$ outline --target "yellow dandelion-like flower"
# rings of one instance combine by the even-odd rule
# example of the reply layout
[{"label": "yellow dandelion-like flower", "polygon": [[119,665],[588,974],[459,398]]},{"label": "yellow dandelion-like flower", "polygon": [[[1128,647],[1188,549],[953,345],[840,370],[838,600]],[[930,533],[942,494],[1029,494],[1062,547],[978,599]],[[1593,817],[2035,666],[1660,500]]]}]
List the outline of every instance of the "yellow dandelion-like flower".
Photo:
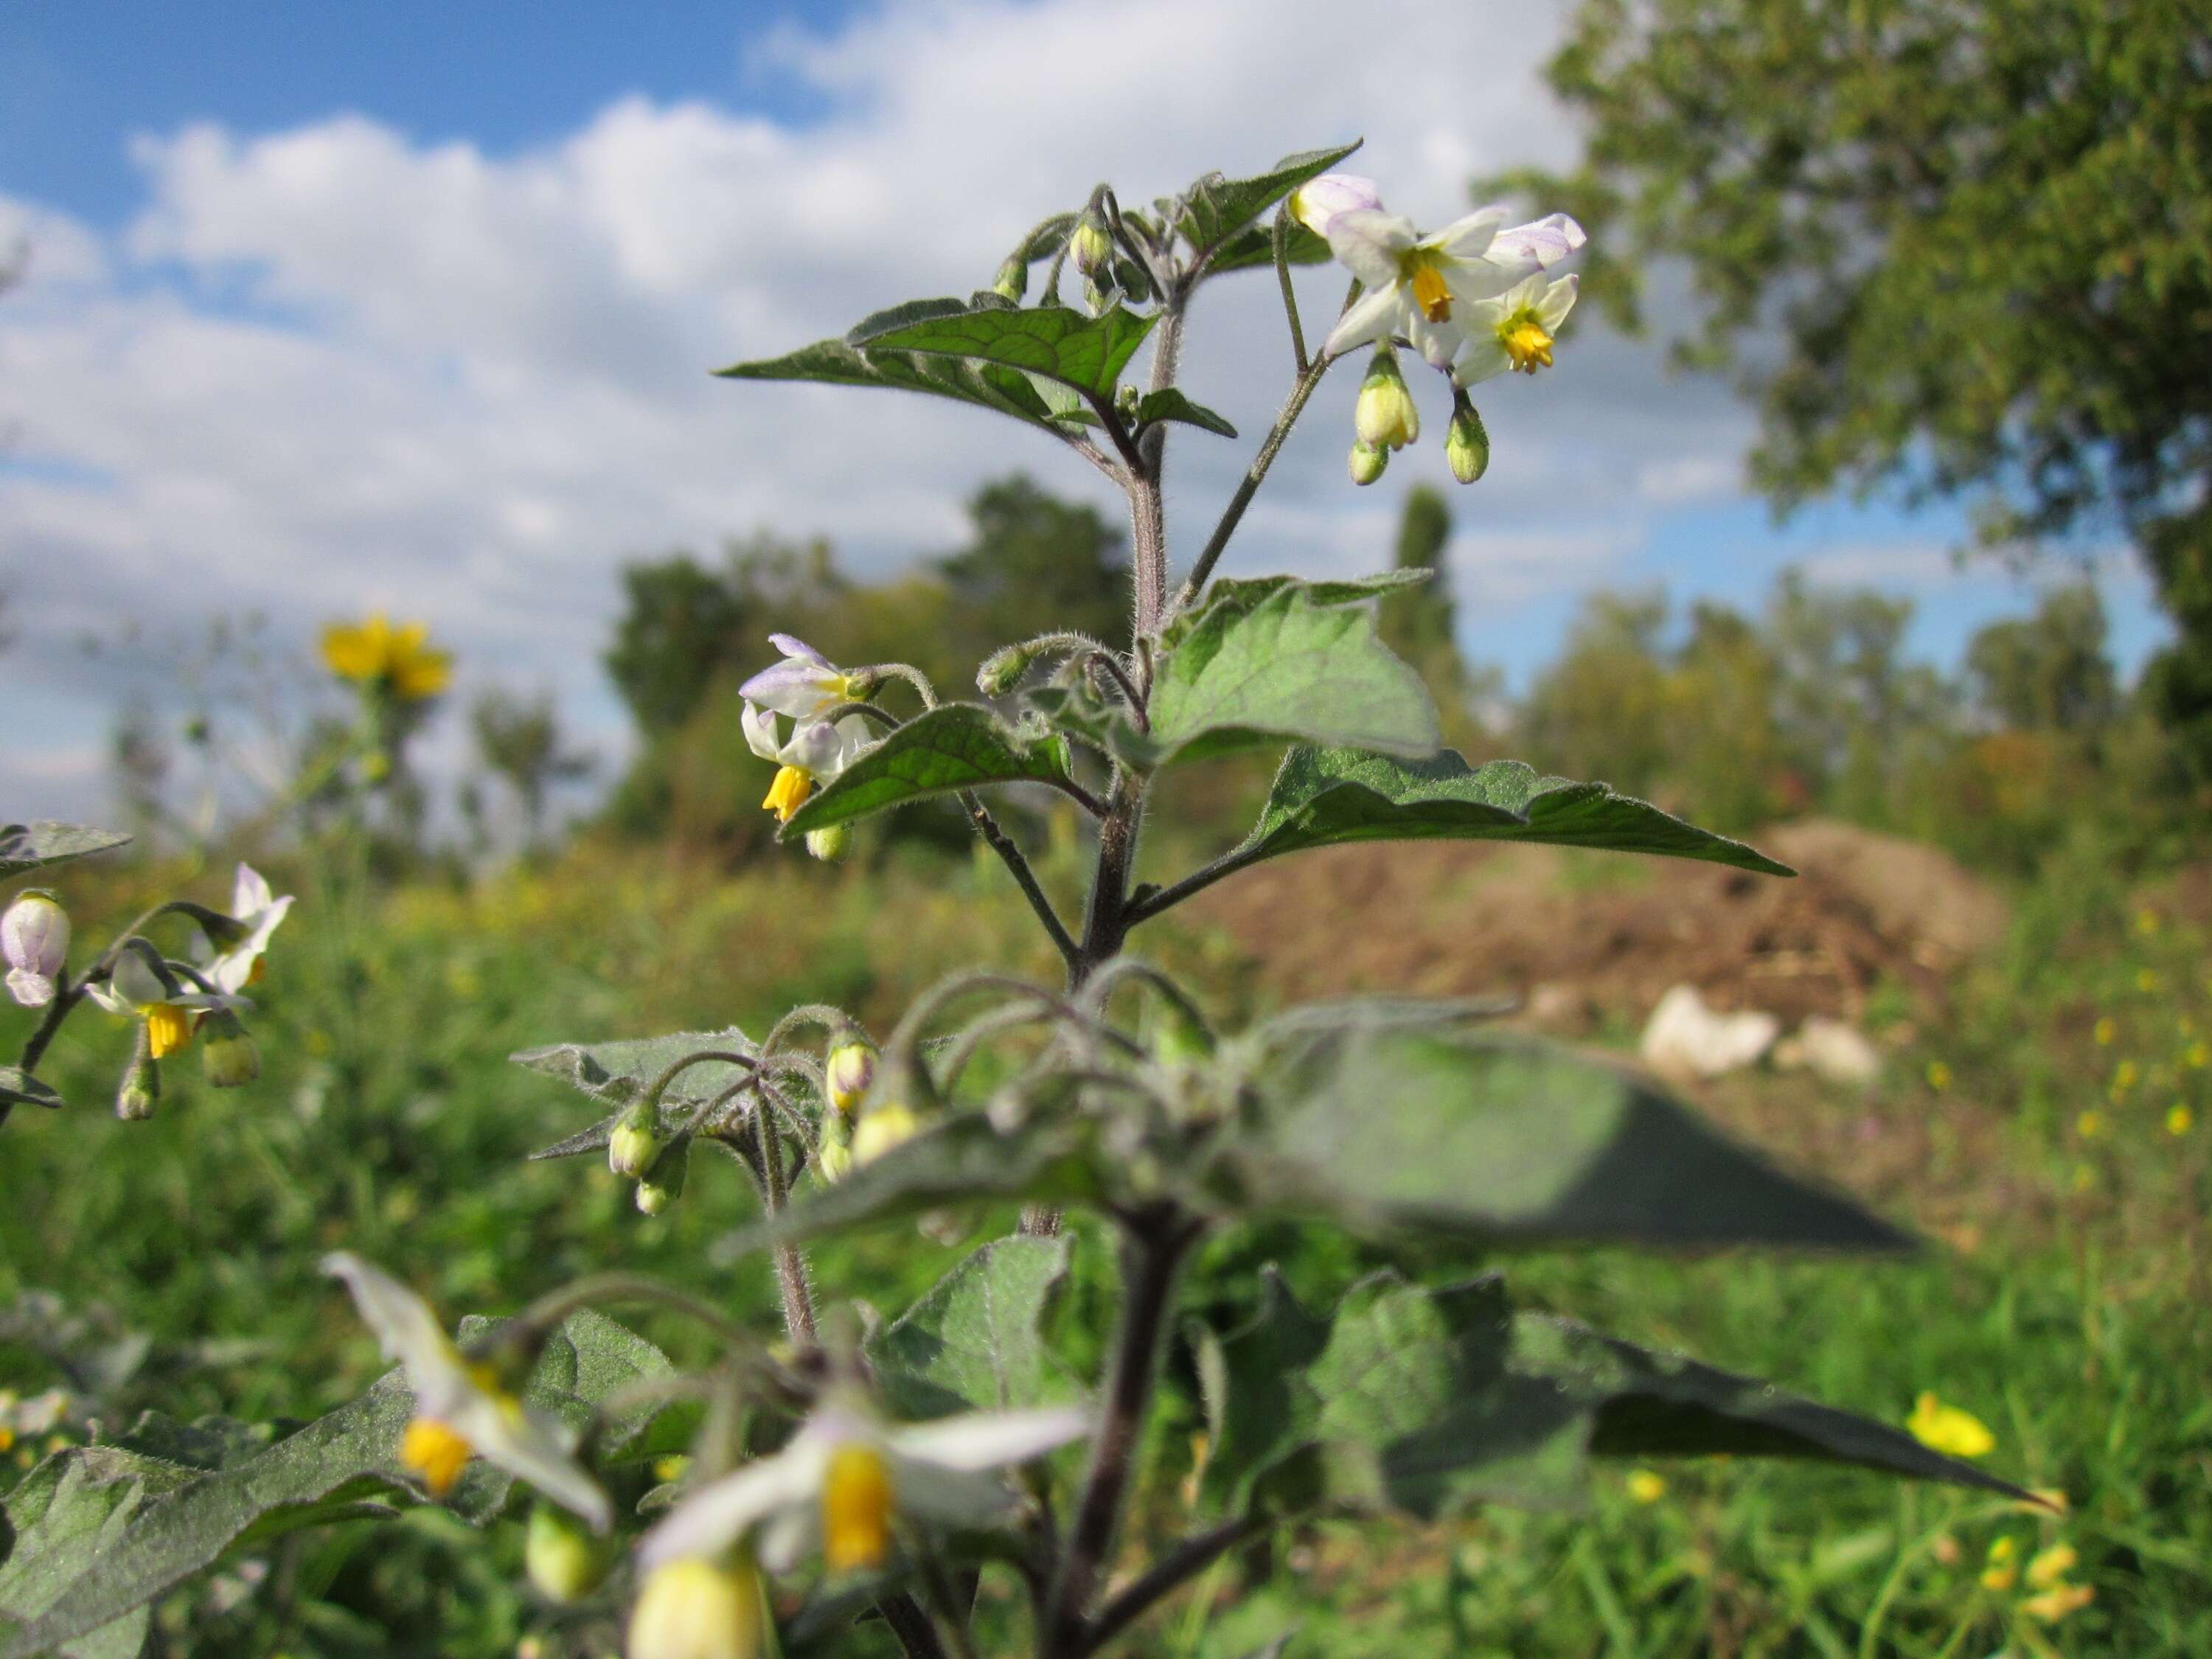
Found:
[{"label": "yellow dandelion-like flower", "polygon": [[2138,970],[2135,977],[2135,985],[2138,992],[2147,994],[2154,992],[2159,988],[2160,978],[2155,970],[2147,967]]},{"label": "yellow dandelion-like flower", "polygon": [[2115,1068],[2111,1085],[2112,1092],[2117,1097],[2132,1090],[2141,1079],[2141,1067],[2132,1058],[2121,1060]]},{"label": "yellow dandelion-like flower", "polygon": [[2134,918],[2136,930],[2138,934],[2146,937],[2155,935],[2160,930],[2161,919],[2155,910],[2148,907],[2138,908]]},{"label": "yellow dandelion-like flower", "polygon": [[2164,1121],[2166,1131],[2169,1135],[2177,1138],[2186,1135],[2193,1127],[2194,1119],[2191,1109],[2185,1103],[2177,1103],[2169,1108]]},{"label": "yellow dandelion-like flower", "polygon": [[2071,1544],[2062,1542],[2039,1551],[2026,1568],[2026,1579],[2031,1589],[2047,1589],[2057,1583],[2078,1564],[2078,1553]]},{"label": "yellow dandelion-like flower", "polygon": [[337,677],[360,684],[382,687],[402,702],[421,702],[441,694],[451,682],[451,655],[428,645],[428,624],[417,620],[396,626],[380,611],[358,624],[333,624],[325,629],[320,647],[325,665]]},{"label": "yellow dandelion-like flower", "polygon": [[2188,1066],[2195,1069],[2204,1069],[2212,1066],[2212,1043],[2200,1038],[2191,1044],[2185,1055]]},{"label": "yellow dandelion-like flower", "polygon": [[2097,1138],[2103,1132],[2104,1123],[2102,1114],[2094,1109],[2081,1112],[2075,1125],[2076,1135],[2085,1140]]},{"label": "yellow dandelion-like flower", "polygon": [[2115,1021],[2108,1015],[2098,1018],[2094,1028],[2094,1041],[2100,1046],[2110,1046],[2115,1039],[2117,1029]]},{"label": "yellow dandelion-like flower", "polygon": [[1936,1091],[1942,1092],[1949,1089],[1954,1082],[1954,1073],[1949,1065],[1940,1060],[1928,1063],[1925,1074],[1929,1086]]},{"label": "yellow dandelion-like flower", "polygon": [[2087,1585],[2062,1584],[2025,1599],[2019,1605],[2022,1612],[2045,1624],[2056,1624],[2094,1601],[2094,1589]]},{"label": "yellow dandelion-like flower", "polygon": [[1662,1476],[1650,1469],[1638,1468],[1627,1474],[1626,1484],[1630,1497],[1637,1503],[1648,1505],[1658,1502],[1667,1494],[1668,1484]]},{"label": "yellow dandelion-like flower", "polygon": [[1960,1407],[1945,1405],[1933,1391],[1921,1393],[1905,1425],[1910,1433],[1929,1449],[1950,1456],[1970,1459],[1985,1455],[1996,1446],[1995,1436],[1982,1420]]},{"label": "yellow dandelion-like flower", "polygon": [[2019,1570],[2016,1561],[2017,1546],[2012,1538],[2006,1536],[1995,1540],[1989,1547],[1985,1565],[1979,1581],[1984,1589],[1996,1593],[2010,1590],[2017,1582]]}]

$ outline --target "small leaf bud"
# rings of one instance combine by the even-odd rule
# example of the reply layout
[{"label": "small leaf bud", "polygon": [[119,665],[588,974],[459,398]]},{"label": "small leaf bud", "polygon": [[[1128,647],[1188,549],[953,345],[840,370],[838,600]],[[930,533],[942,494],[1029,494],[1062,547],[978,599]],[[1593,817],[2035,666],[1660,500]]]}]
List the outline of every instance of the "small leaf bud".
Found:
[{"label": "small leaf bud", "polygon": [[872,702],[884,687],[887,678],[878,665],[867,665],[847,671],[844,675],[844,690],[848,700],[857,702]]},{"label": "small leaf bud", "polygon": [[258,1048],[235,1013],[228,1008],[210,1010],[201,1020],[203,1073],[210,1085],[217,1088],[238,1087],[254,1081],[261,1074]]},{"label": "small leaf bud", "polygon": [[651,1167],[666,1142],[659,1132],[655,1111],[642,1100],[628,1109],[611,1133],[608,1146],[610,1169],[614,1175],[627,1179],[638,1179]]},{"label": "small leaf bud", "polygon": [[1110,266],[1114,246],[1103,215],[1095,209],[1086,211],[1070,236],[1068,245],[1069,255],[1079,273],[1093,278]]},{"label": "small leaf bud", "polygon": [[1388,450],[1361,441],[1356,441],[1350,451],[1349,471],[1352,480],[1356,485],[1364,486],[1373,483],[1382,476],[1388,463]]},{"label": "small leaf bud", "polygon": [[72,930],[66,913],[51,896],[37,890],[20,894],[0,917],[0,957],[7,964],[6,985],[10,996],[21,1006],[37,1008],[52,1001],[67,956]]},{"label": "small leaf bud", "polygon": [[1009,645],[992,653],[977,669],[976,684],[981,693],[990,697],[1011,694],[1036,659],[1036,652],[1028,645]]},{"label": "small leaf bud", "polygon": [[1388,346],[1377,348],[1358,393],[1355,407],[1355,429],[1360,441],[1374,447],[1401,448],[1417,440],[1419,434],[1419,413],[1398,366],[1395,352]]},{"label": "small leaf bud", "polygon": [[118,1118],[125,1121],[141,1121],[151,1118],[161,1097],[160,1066],[151,1054],[151,1043],[145,1025],[140,1024],[134,1053],[124,1073],[117,1097],[115,1110]]},{"label": "small leaf bud", "polygon": [[993,286],[993,291],[1006,300],[1018,303],[1026,295],[1029,274],[1028,262],[1018,255],[1008,258],[1001,265]]},{"label": "small leaf bud", "polygon": [[583,1522],[556,1505],[542,1502],[534,1507],[528,1521],[526,1541],[526,1566],[531,1583],[547,1600],[565,1606],[591,1594],[605,1580],[612,1564],[612,1553],[607,1543],[592,1534]]},{"label": "small leaf bud", "polygon": [[854,843],[853,832],[849,823],[841,823],[823,829],[806,832],[805,842],[808,853],[818,860],[833,864],[842,863],[850,854]]},{"label": "small leaf bud", "polygon": [[1447,432],[1446,449],[1447,461],[1455,479],[1464,486],[1481,478],[1490,462],[1490,443],[1483,422],[1463,390],[1455,394],[1454,414]]},{"label": "small leaf bud", "polygon": [[847,1036],[832,1048],[825,1057],[825,1076],[830,1103],[842,1115],[850,1118],[875,1080],[879,1054],[873,1045],[856,1036]]},{"label": "small leaf bud", "polygon": [[686,1180],[690,1143],[688,1134],[663,1151],[647,1173],[639,1179],[635,1192],[636,1208],[647,1216],[658,1215],[683,1194]]}]

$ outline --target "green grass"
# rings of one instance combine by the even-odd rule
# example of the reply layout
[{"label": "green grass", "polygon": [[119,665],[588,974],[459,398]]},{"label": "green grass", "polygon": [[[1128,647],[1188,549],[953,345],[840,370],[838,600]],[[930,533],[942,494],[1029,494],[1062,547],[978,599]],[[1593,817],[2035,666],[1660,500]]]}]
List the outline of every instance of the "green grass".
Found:
[{"label": "green grass", "polygon": [[[1591,1510],[1574,1516],[1492,1511],[1428,1530],[1328,1522],[1296,1528],[1163,1611],[1136,1651],[1233,1659],[1296,1626],[1293,1655],[1778,1655],[2203,1654],[2212,1647],[2212,1343],[2202,1228],[2212,1133],[2212,951],[2185,885],[2151,889],[2144,906],[2101,860],[2083,856],[2026,895],[2008,948],[1963,978],[1942,1022],[1887,996],[1876,1006],[1920,1030],[1867,1101],[1772,1078],[1732,1082],[1707,1103],[1741,1128],[1948,1243],[1905,1264],[1558,1254],[1505,1263],[1525,1298],[1893,1419],[1927,1389],[1983,1417],[1997,1437],[1992,1469],[2069,1498],[2065,1519],[2035,1518],[1983,1498],[1810,1468],[1727,1462],[1663,1467],[1664,1496],[1639,1503],[1618,1469],[1601,1470]],[[793,1001],[827,997],[885,1025],[917,988],[974,959],[1048,972],[1023,911],[987,872],[954,862],[839,876],[792,860],[731,881],[649,860],[586,854],[468,891],[421,884],[371,898],[310,883],[260,989],[261,1082],[221,1094],[196,1087],[188,1055],[153,1122],[121,1126],[106,1113],[124,1047],[96,1011],[73,1020],[46,1072],[72,1101],[65,1113],[18,1112],[1,1133],[0,1302],[40,1289],[153,1343],[124,1381],[88,1391],[109,1425],[146,1407],[255,1418],[311,1415],[359,1391],[379,1369],[374,1347],[314,1263],[340,1244],[382,1261],[459,1311],[502,1311],[580,1272],[615,1263],[706,1289],[767,1328],[775,1302],[765,1266],[727,1248],[753,1209],[738,1182],[709,1169],[665,1217],[642,1218],[597,1160],[530,1165],[521,1155],[588,1121],[587,1103],[504,1063],[510,1050],[547,1042],[767,1020]],[[480,1539],[441,1515],[418,1512],[396,1530],[351,1526],[285,1547],[164,1608],[163,1639],[175,1652],[502,1654],[611,1651],[604,1614],[556,1620],[517,1589],[518,1527]],[[1278,1225],[1219,1236],[1195,1269],[1194,1296],[1232,1298],[1273,1259],[1307,1297],[1325,1297],[1385,1260],[1436,1281],[1501,1264],[1431,1253],[1396,1255]],[[958,1249],[896,1228],[817,1250],[817,1280],[894,1311],[950,1265]],[[2048,1628],[1978,1580],[1996,1540],[2073,1545],[2094,1602]],[[1196,1409],[1174,1383],[1160,1437],[1167,1471],[1140,1503],[1134,1525],[1160,1537],[1182,1524],[1176,1480]],[[64,879],[83,939],[162,886],[153,872]],[[1211,939],[1168,935],[1155,948],[1264,1002],[1266,981]],[[1109,1296],[1102,1242],[1088,1232],[1067,1323],[1102,1329]],[[22,1340],[0,1346],[0,1385],[26,1394],[64,1378],[54,1358]],[[691,1333],[648,1318],[641,1326],[681,1356],[698,1353]],[[1020,1629],[992,1587],[987,1630]],[[18,1042],[28,1019],[10,1011],[0,1045]]]}]

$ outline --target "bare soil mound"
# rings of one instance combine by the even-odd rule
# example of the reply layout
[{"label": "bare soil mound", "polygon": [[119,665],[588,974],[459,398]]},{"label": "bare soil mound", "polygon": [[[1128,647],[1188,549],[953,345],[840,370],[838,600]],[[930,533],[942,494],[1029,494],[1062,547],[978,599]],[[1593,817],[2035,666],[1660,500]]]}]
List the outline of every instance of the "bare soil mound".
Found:
[{"label": "bare soil mound", "polygon": [[1753,841],[1802,872],[1792,881],[1679,860],[1606,859],[1554,848],[1419,844],[1359,846],[1302,854],[1236,876],[1193,903],[1194,918],[1218,927],[1251,960],[1261,984],[1286,1000],[1388,990],[1434,997],[1513,992],[1526,999],[1530,1018],[1568,1031],[1585,1029],[1609,1012],[1641,1019],[1671,985],[1689,982],[1717,1009],[1767,1009],[1791,1024],[1814,1012],[1856,1021],[1872,989],[1887,978],[1905,983],[1925,1008],[1940,1009],[1948,974],[2002,935],[2007,918],[2003,898],[1938,851],[1828,820],[1778,826]]}]

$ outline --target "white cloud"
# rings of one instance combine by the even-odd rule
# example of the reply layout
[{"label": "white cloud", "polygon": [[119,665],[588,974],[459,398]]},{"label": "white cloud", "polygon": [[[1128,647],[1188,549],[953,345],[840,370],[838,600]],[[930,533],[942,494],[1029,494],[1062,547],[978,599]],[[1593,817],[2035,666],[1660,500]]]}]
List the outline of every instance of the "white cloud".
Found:
[{"label": "white cloud", "polygon": [[[300,639],[321,618],[377,605],[429,618],[477,674],[551,679],[603,746],[622,724],[596,670],[623,557],[766,526],[830,536],[863,572],[954,541],[962,497],[983,478],[1016,465],[1103,501],[1100,482],[1035,435],[920,398],[714,382],[707,369],[832,333],[890,300],[980,285],[1022,228],[1110,174],[1133,201],[1180,186],[1201,167],[1257,168],[1284,151],[1364,132],[1362,167],[1386,181],[1394,204],[1431,222],[1461,210],[1470,169],[1567,156],[1571,136],[1536,78],[1557,15],[1370,0],[1361,34],[1391,49],[1347,51],[1337,3],[939,0],[859,17],[830,35],[779,34],[755,71],[798,78],[830,111],[803,127],[708,105],[621,99],[562,141],[505,156],[461,142],[426,146],[358,114],[257,136],[204,124],[135,141],[148,198],[124,233],[107,235],[35,204],[0,199],[0,247],[18,228],[36,245],[29,281],[0,304],[0,423],[15,447],[0,463],[0,579],[33,636],[7,670],[80,684],[52,639],[118,609],[146,622],[258,607]],[[1458,496],[1474,566],[1460,582],[1492,604],[1596,580],[1659,504],[1720,491],[1748,427],[1721,389],[1665,379],[1655,357],[1580,319],[1555,374],[1485,397],[1497,458],[1491,477]],[[1403,478],[1443,476],[1440,454],[1408,453],[1373,493],[1344,483],[1351,374],[1321,393],[1255,509],[1241,560],[1341,568],[1380,559]],[[1188,383],[1244,429],[1242,441],[1178,437],[1169,497],[1187,556],[1241,470],[1288,379],[1287,350],[1267,283],[1257,276],[1209,296],[1195,316]],[[1342,289],[1330,272],[1305,279],[1310,327]],[[21,764],[0,785],[38,796],[44,786]]]}]

